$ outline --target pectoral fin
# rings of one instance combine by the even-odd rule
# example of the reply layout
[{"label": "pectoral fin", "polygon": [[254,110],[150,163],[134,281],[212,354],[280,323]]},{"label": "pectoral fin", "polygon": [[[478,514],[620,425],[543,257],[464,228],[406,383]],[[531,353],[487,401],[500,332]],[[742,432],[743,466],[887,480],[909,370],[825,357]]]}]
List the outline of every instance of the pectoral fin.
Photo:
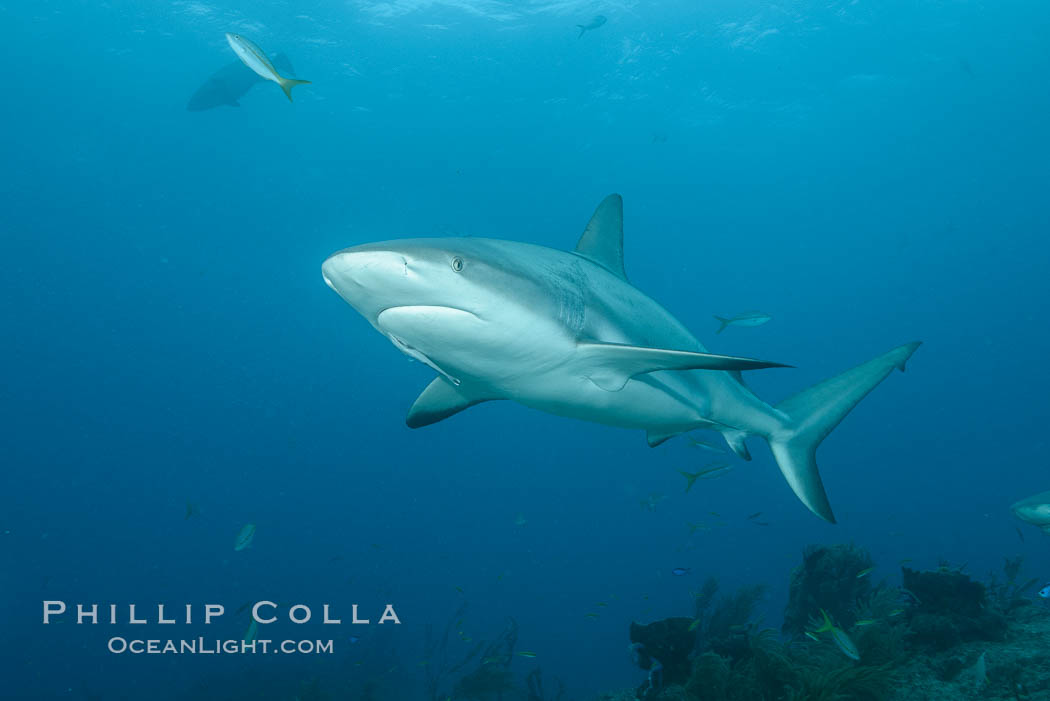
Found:
[{"label": "pectoral fin", "polygon": [[723,371],[750,370],[777,367],[791,367],[782,364],[746,358],[712,354],[604,343],[580,343],[576,348],[585,376],[602,389],[609,391],[618,391],[634,376],[654,371],[691,370],[699,369]]},{"label": "pectoral fin", "polygon": [[411,428],[417,428],[436,423],[479,403],[500,398],[481,394],[464,387],[455,385],[442,375],[433,380],[414,402],[406,418],[406,424]]}]

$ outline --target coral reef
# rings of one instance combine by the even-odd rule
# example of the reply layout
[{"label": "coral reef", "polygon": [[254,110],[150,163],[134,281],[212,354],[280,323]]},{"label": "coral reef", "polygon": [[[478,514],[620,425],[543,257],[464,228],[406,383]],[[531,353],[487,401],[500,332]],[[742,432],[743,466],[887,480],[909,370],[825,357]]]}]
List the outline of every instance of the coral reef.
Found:
[{"label": "coral reef", "polygon": [[459,626],[466,615],[467,603],[463,601],[450,617],[441,633],[437,634],[431,625],[427,624],[425,637],[423,657],[426,664],[425,668],[426,674],[425,684],[428,698],[433,701],[449,697],[447,686],[449,679],[465,668],[478,657],[484,643],[479,641],[464,655],[455,660],[451,656],[449,644],[453,630]]},{"label": "coral reef", "polygon": [[1007,615],[989,607],[986,587],[958,570],[943,566],[935,571],[918,571],[902,567],[902,585],[914,600],[909,621],[912,643],[935,650],[947,650],[969,640],[1002,641],[1007,627]]},{"label": "coral reef", "polygon": [[[747,586],[723,595],[716,579],[710,577],[693,597],[693,617],[671,617],[646,624],[632,623],[628,632],[635,663],[645,673],[637,687],[599,696],[595,701],[983,701],[1050,701],[1050,606],[1030,593],[1036,580],[1023,578],[1021,558],[1006,558],[1001,572],[982,582],[945,563],[932,570],[901,569],[901,586],[871,582],[871,556],[853,544],[807,547],[802,565],[793,572],[784,632],[759,626],[756,609],[765,594],[764,586]],[[427,629],[422,690],[432,701],[563,701],[569,693],[559,678],[545,684],[538,660],[530,662],[526,673],[516,675],[518,628],[513,618],[490,640],[475,642],[463,631],[467,605],[462,603],[442,629]],[[386,663],[397,658],[378,633],[368,641],[376,648],[374,659],[365,648],[354,655],[366,673],[343,684],[325,687],[319,679],[273,681],[262,677],[238,684],[244,698],[348,699],[359,701],[418,698],[420,689]],[[199,682],[192,699],[229,699],[228,683],[214,689]]]},{"label": "coral reef", "polygon": [[[695,598],[694,619],[670,618],[644,626],[631,624],[631,640],[636,643],[637,662],[645,669],[653,663],[644,653],[645,646],[660,647],[667,660],[675,660],[676,669],[659,688],[646,682],[638,690],[603,696],[602,701],[653,699],[660,701],[938,701],[961,699],[1050,700],[1050,607],[1036,606],[1027,595],[1036,580],[1021,578],[1021,558],[1006,559],[1001,578],[992,577],[986,585],[945,564],[926,572],[902,567],[902,587],[871,583],[869,575],[873,564],[867,552],[853,545],[807,547],[802,565],[792,573],[789,605],[785,613],[784,640],[774,630],[762,629],[752,620],[754,609],[765,589],[747,586],[732,595],[719,597],[717,580],[709,578]],[[822,609],[828,612],[833,633],[821,631]],[[692,630],[689,648],[684,647],[683,630]],[[682,675],[683,653],[689,669]]]},{"label": "coral reef", "polygon": [[[996,643],[980,641],[964,643],[947,650],[912,655],[897,672],[901,682],[888,701],[952,701],[960,699],[981,699],[1019,701],[1050,699],[1050,611],[1042,607],[1029,606],[1022,609],[1019,617],[1010,621],[1007,640]],[[983,677],[980,662],[983,656]]]},{"label": "coral reef", "polygon": [[[638,665],[644,670],[658,669],[662,671],[662,677],[656,680],[659,686],[682,684],[688,677],[690,666],[689,655],[693,648],[694,640],[693,634],[689,629],[692,621],[688,618],[678,617],[657,621],[647,625],[642,625],[632,622],[630,628],[630,640],[638,658]],[[661,667],[656,668],[657,661]]]},{"label": "coral reef", "polygon": [[1014,558],[1004,558],[1003,572],[1006,580],[1000,582],[994,574],[989,578],[988,595],[994,607],[1008,616],[1020,607],[1031,605],[1031,600],[1026,596],[1039,581],[1037,578],[1031,578],[1019,583],[1019,578],[1023,562],[1023,556],[1018,556]]},{"label": "coral reef", "polygon": [[564,683],[559,678],[555,677],[555,682],[556,688],[549,697],[544,693],[541,668],[535,667],[529,674],[526,679],[527,695],[527,701],[561,701],[565,691]]},{"label": "coral reef", "polygon": [[851,544],[840,544],[828,546],[809,546],[804,551],[802,564],[791,573],[789,600],[784,616],[783,631],[792,636],[799,636],[804,633],[811,619],[818,618],[820,609],[825,610],[839,625],[849,628],[856,619],[856,606],[858,601],[870,596],[872,588],[870,577],[863,575],[873,567],[873,562],[868,552]]},{"label": "coral reef", "polygon": [[750,651],[748,637],[754,627],[752,619],[756,605],[765,594],[766,589],[764,585],[739,588],[735,594],[721,597],[716,601],[701,607],[701,600],[698,596],[696,611],[699,623],[697,628],[701,650],[712,650],[719,654],[735,659],[745,656]]},{"label": "coral reef", "polygon": [[517,622],[509,618],[503,630],[496,639],[485,646],[478,665],[474,670],[464,675],[455,683],[451,697],[455,699],[473,700],[478,701],[497,700],[514,688],[513,679],[510,666],[517,641]]}]

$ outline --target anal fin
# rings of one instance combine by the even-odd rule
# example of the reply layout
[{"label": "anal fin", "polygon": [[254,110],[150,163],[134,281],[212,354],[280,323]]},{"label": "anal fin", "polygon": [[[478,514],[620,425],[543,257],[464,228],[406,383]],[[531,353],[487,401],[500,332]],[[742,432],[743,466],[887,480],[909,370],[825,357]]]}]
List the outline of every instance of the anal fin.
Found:
[{"label": "anal fin", "polygon": [[734,429],[727,429],[723,431],[724,438],[729,446],[737,456],[746,461],[751,461],[751,455],[746,445],[745,440],[747,436],[746,432]]},{"label": "anal fin", "polygon": [[683,433],[678,431],[669,433],[654,431],[651,430],[646,432],[646,437],[649,447],[655,447]]}]

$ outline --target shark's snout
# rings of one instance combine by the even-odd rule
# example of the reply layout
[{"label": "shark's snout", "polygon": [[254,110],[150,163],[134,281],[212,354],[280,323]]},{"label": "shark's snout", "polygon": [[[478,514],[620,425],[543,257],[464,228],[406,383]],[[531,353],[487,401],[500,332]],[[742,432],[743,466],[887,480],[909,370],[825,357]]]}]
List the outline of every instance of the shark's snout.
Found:
[{"label": "shark's snout", "polygon": [[334,284],[343,279],[366,285],[371,282],[397,276],[406,276],[408,272],[408,260],[402,255],[393,251],[382,251],[368,250],[358,251],[351,249],[332,255],[321,264],[321,273],[330,284]]},{"label": "shark's snout", "polygon": [[322,263],[322,276],[328,286],[368,319],[374,321],[379,312],[390,306],[417,303],[422,287],[419,271],[413,271],[410,258],[400,252],[380,248],[361,247],[343,250],[331,256]]},{"label": "shark's snout", "polygon": [[393,279],[407,277],[409,272],[408,261],[403,255],[392,251],[380,250],[358,250],[350,249],[335,254],[326,259],[322,266],[322,274],[327,284],[337,291],[341,291],[343,285],[355,285],[366,289],[389,283]]}]

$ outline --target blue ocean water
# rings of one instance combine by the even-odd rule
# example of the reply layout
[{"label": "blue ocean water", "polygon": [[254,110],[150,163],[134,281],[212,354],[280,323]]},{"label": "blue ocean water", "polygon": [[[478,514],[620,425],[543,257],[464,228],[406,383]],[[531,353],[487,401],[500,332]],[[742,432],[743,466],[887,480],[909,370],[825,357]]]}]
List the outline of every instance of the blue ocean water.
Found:
[{"label": "blue ocean water", "polygon": [[[852,542],[872,551],[879,577],[895,582],[901,558],[928,568],[945,559],[980,575],[1023,553],[1030,576],[1050,579],[1050,559],[1040,533],[1012,519],[1009,504],[1050,487],[1046,473],[1050,338],[1046,330],[1048,243],[1050,10],[1035,2],[629,2],[414,0],[275,3],[44,1],[0,4],[0,51],[5,67],[0,213],[3,400],[0,404],[0,639],[8,699],[293,698],[302,681],[316,678],[336,698],[427,699],[426,626],[439,632],[465,602],[448,647],[453,658],[516,620],[519,651],[511,668],[519,683],[537,665],[574,699],[638,684],[644,673],[629,663],[627,625],[691,612],[692,594],[710,574],[724,587],[765,584],[764,622],[779,626],[789,578],[806,544]],[[403,356],[323,284],[319,264],[344,246],[407,236],[490,236],[571,250],[597,202],[612,191],[624,195],[626,268],[631,281],[677,316],[713,352],[781,360],[797,368],[749,374],[757,395],[773,402],[904,342],[924,341],[904,374],[894,373],[823,444],[818,461],[839,525],[822,523],[794,498],[761,440],[751,439],[754,460],[685,493],[680,470],[698,470],[713,459],[679,439],[650,450],[641,434],[547,415],[503,401],[413,432],[402,419],[434,371]],[[249,620],[239,605],[266,599],[282,606],[331,604],[341,626],[276,624],[272,636],[335,640],[331,655],[132,655],[107,652],[112,636],[242,638]],[[236,32],[290,59],[303,85],[290,104],[275,84],[260,83],[233,106],[190,112],[186,101],[211,75],[236,59],[223,33]],[[103,605],[100,624],[41,623],[47,600]],[[754,309],[773,315],[770,324],[719,333],[714,317]],[[156,604],[196,607],[192,624],[157,625]],[[258,526],[252,547],[234,552],[234,538],[246,522]],[[225,604],[226,614],[206,628],[198,623],[205,603]],[[132,602],[153,619],[139,628],[126,623]],[[389,602],[402,624],[375,624]],[[348,625],[354,602],[372,625]],[[578,37],[578,29],[599,14],[608,22]],[[110,603],[121,606],[121,624],[105,624]]]}]

